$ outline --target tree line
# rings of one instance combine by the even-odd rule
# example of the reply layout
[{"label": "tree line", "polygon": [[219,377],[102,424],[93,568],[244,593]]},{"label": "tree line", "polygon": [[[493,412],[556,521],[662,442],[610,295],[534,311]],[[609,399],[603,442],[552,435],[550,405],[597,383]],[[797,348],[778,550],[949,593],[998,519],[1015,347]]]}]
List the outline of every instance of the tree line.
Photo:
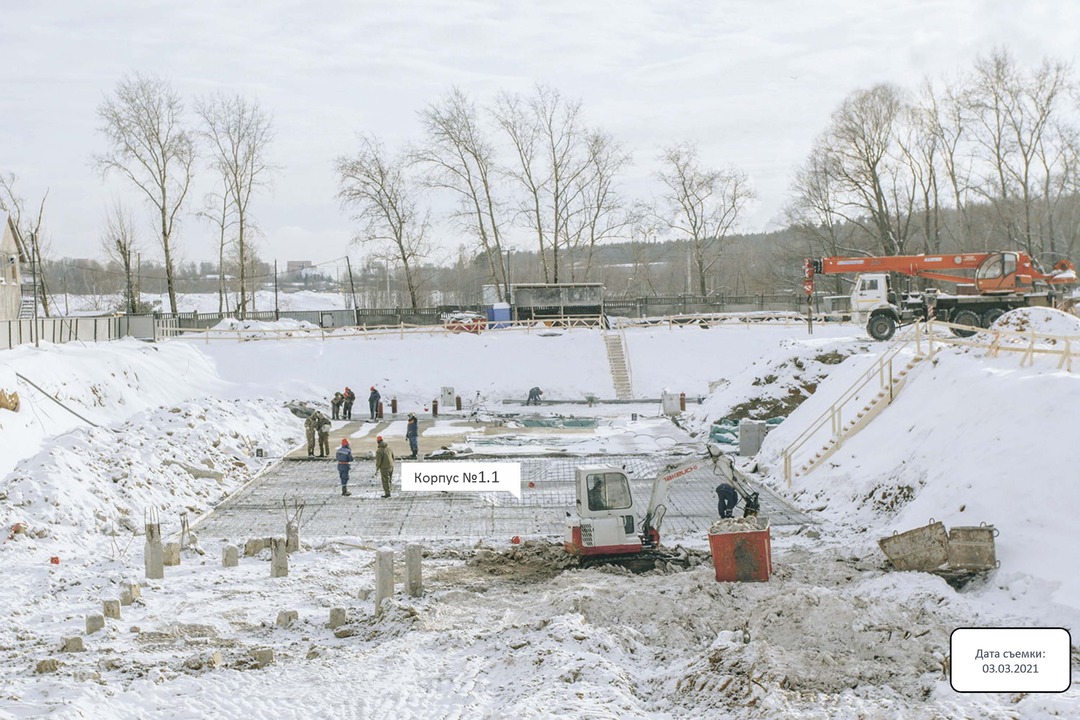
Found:
[{"label": "tree line", "polygon": [[[796,288],[801,255],[942,253],[961,250],[1022,249],[1049,266],[1059,257],[1075,258],[1080,227],[1077,88],[1070,65],[1050,59],[1026,68],[1000,48],[953,77],[928,79],[913,89],[885,83],[852,92],[842,101],[794,174],[785,211],[788,228],[773,234],[740,234],[740,222],[756,194],[745,171],[706,163],[694,142],[677,141],[652,151],[657,162],[652,197],[629,197],[623,184],[634,157],[612,134],[587,122],[582,103],[542,84],[525,93],[502,93],[483,104],[456,86],[418,111],[419,136],[393,149],[375,134],[360,131],[357,150],[333,159],[340,204],[356,223],[354,242],[374,251],[358,275],[385,278],[386,298],[416,308],[437,299],[476,302],[480,285],[491,286],[498,301],[507,300],[511,283],[602,281],[614,295],[740,293]],[[278,170],[267,161],[274,135],[272,119],[254,99],[218,94],[194,99],[195,124],[189,125],[184,100],[165,79],[138,74],[122,78],[97,110],[105,150],[92,158],[102,175],[121,177],[152,212],[170,309],[176,311],[176,222],[185,212],[206,220],[217,238],[219,303],[244,315],[266,273],[257,251],[254,200]],[[102,221],[101,244],[106,263],[124,278],[125,310],[136,312],[139,247],[132,210],[118,202]],[[16,177],[0,173],[0,208],[11,213],[39,269],[52,267],[41,254],[45,196],[33,210],[15,194]],[[463,241],[450,261],[436,259],[433,227],[447,223]],[[200,166],[215,178],[216,189],[197,202],[190,200],[194,174]],[[38,275],[48,312],[46,275]]]},{"label": "tree line", "polygon": [[1077,189],[1080,179],[1080,128],[1077,124],[1078,89],[1069,64],[1048,59],[1033,67],[1023,67],[1003,48],[976,59],[971,68],[950,78],[927,80],[915,89],[883,84],[851,93],[836,110],[795,175],[786,217],[800,237],[799,251],[822,255],[894,255],[1004,249],[1024,250],[1048,268],[1062,257],[1077,259],[1080,216]]}]

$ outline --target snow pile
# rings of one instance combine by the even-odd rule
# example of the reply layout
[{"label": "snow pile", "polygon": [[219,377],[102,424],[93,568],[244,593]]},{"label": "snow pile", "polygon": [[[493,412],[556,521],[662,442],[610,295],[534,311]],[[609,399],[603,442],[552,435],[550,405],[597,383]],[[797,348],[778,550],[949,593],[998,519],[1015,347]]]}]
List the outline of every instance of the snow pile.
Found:
[{"label": "snow pile", "polygon": [[254,447],[264,448],[268,455],[279,456],[295,444],[295,420],[284,408],[269,409],[256,403],[208,399],[140,412],[116,428],[78,428],[58,438],[46,452],[23,461],[9,474],[0,490],[0,527],[24,523],[33,537],[60,537],[78,548],[87,534],[141,534],[149,512],[175,522],[177,514],[188,511],[194,520],[261,469],[264,461],[255,459]]},{"label": "snow pile", "polygon": [[279,336],[283,335],[288,336],[290,331],[305,330],[321,330],[320,326],[310,322],[286,318],[274,321],[240,320],[233,318],[228,318],[222,320],[210,329],[217,331],[231,331],[243,333],[245,337],[254,338],[259,338],[268,332],[273,332]]},{"label": "snow pile", "polygon": [[[1010,343],[1027,342],[1032,335],[1037,344],[1055,345],[1061,337],[1070,337],[1075,340],[1080,340],[1080,317],[1053,308],[1035,307],[1017,308],[1004,314],[994,322],[990,329],[1027,335],[1029,338],[1019,338],[1014,335],[1004,335],[1000,341]],[[987,337],[994,334],[989,332],[981,332],[976,335],[985,341]]]},{"label": "snow pile", "polygon": [[689,409],[689,424],[699,430],[707,431],[710,425],[726,418],[737,421],[744,419],[764,420],[776,417],[786,417],[817,390],[818,385],[834,371],[835,367],[857,352],[868,352],[871,344],[864,338],[842,338],[825,340],[789,340],[782,342],[775,352],[755,359],[728,379],[719,382],[717,387],[699,407]]},{"label": "snow pile", "polygon": [[824,464],[804,476],[796,477],[789,491],[780,476],[780,453],[805,424],[823,412],[851,378],[841,371],[822,385],[819,394],[794,411],[788,421],[767,436],[758,459],[779,490],[849,534],[855,551],[883,558],[875,544],[880,537],[927,524],[932,517],[949,527],[988,524],[1000,530],[996,548],[1002,568],[994,577],[1001,592],[986,591],[1004,609],[1053,625],[1080,623],[1080,577],[1068,569],[1057,549],[1080,545],[1080,528],[1069,515],[1053,509],[1080,506],[1080,486],[1065,479],[1080,401],[1080,375],[1057,370],[1054,358],[1037,358],[1032,366],[1021,367],[1016,353],[990,358],[962,347],[945,347],[932,360],[917,365],[900,394],[865,429],[848,439]]}]

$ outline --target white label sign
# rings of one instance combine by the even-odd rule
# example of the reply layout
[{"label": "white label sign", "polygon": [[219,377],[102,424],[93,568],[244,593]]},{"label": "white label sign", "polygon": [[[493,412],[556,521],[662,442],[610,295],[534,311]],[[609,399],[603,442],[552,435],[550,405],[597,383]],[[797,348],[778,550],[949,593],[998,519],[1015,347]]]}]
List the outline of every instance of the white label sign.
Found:
[{"label": "white label sign", "polygon": [[450,462],[406,462],[401,465],[401,487],[403,491],[418,492],[431,491],[454,492],[487,492],[502,491],[509,492],[517,498],[521,499],[521,464],[514,462],[477,462],[448,461]]}]

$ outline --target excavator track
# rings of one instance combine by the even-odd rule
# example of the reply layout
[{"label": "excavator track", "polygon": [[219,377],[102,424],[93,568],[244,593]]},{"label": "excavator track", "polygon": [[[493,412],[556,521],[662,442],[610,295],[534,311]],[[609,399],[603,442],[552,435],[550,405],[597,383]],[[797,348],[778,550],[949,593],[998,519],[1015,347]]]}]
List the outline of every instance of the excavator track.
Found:
[{"label": "excavator track", "polygon": [[637,574],[658,570],[662,572],[669,572],[673,570],[685,570],[708,562],[711,556],[708,552],[689,549],[678,546],[673,550],[654,549],[632,554],[593,556],[583,556],[579,558],[578,567],[587,568],[605,565],[617,565]]}]

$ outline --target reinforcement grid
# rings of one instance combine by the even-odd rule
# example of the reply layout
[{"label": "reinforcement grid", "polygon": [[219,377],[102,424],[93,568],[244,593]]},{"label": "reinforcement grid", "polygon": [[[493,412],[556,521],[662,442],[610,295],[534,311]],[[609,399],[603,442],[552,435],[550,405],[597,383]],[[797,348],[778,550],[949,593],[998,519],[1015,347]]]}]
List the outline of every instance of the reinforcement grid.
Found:
[{"label": "reinforcement grid", "polygon": [[[631,479],[631,488],[637,503],[647,503],[654,479],[665,466],[688,459],[681,457],[595,455],[591,456],[487,458],[522,463],[522,496],[520,500],[508,493],[402,492],[396,484],[391,498],[385,500],[373,470],[360,464],[354,468],[349,486],[352,497],[341,496],[334,462],[317,460],[280,461],[200,520],[192,527],[202,538],[238,542],[247,538],[283,535],[286,516],[302,505],[301,534],[307,539],[346,536],[370,540],[391,539],[424,540],[562,536],[566,511],[575,507],[574,474],[575,466],[605,464],[623,467]],[[720,482],[708,464],[670,486],[663,526],[664,534],[704,533],[717,518],[715,486]],[[812,520],[766,488],[755,484],[748,490],[760,492],[761,514],[769,517],[772,525],[802,525]]]}]

